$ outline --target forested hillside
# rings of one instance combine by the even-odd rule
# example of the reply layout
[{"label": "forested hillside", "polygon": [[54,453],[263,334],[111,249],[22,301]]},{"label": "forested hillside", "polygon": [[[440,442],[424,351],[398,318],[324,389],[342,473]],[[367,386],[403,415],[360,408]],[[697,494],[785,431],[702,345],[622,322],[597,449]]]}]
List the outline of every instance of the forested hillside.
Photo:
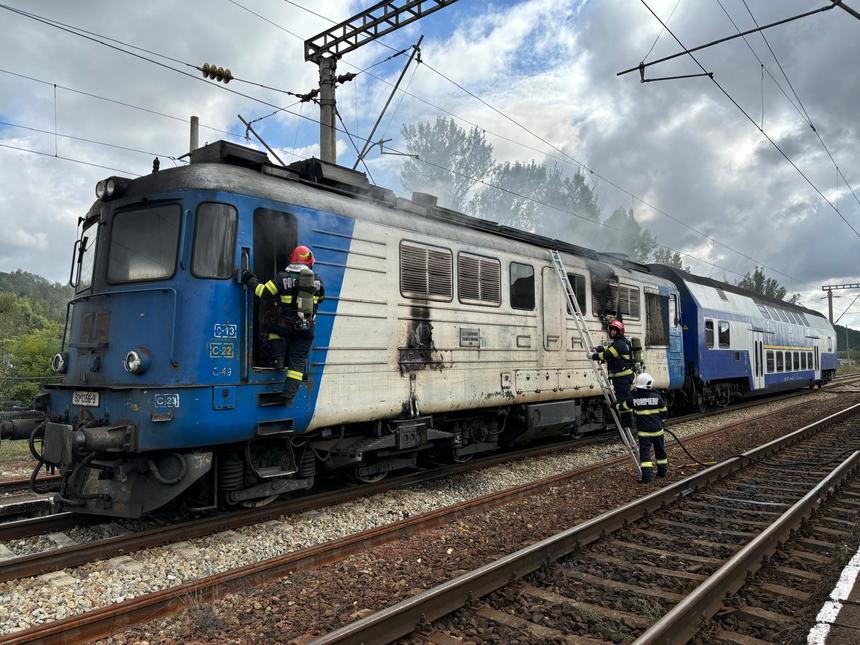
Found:
[{"label": "forested hillside", "polygon": [[44,382],[51,381],[50,359],[59,349],[67,302],[74,294],[68,286],[51,282],[40,276],[19,270],[11,273],[0,272],[0,402],[16,401],[28,404]]}]

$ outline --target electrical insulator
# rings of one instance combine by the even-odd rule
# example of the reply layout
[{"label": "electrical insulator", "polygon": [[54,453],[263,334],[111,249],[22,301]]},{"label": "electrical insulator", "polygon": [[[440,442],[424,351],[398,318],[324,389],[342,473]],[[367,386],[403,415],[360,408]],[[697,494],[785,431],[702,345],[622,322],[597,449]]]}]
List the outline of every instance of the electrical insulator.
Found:
[{"label": "electrical insulator", "polygon": [[230,69],[204,63],[200,69],[203,73],[203,77],[215,80],[219,82],[229,83],[233,78],[233,76]]}]

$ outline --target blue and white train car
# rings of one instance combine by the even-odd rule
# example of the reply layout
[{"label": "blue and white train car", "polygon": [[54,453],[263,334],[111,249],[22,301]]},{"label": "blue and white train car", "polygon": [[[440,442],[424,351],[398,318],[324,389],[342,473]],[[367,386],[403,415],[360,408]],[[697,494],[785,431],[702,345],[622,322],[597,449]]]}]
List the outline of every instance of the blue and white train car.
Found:
[{"label": "blue and white train car", "polygon": [[[46,415],[43,458],[64,476],[60,498],[69,510],[109,515],[138,516],[180,497],[195,508],[254,503],[313,485],[316,476],[346,473],[365,482],[416,464],[420,455],[457,460],[553,434],[580,433],[604,426],[603,405],[573,319],[566,313],[561,284],[551,265],[549,248],[560,249],[595,339],[603,340],[607,316],[623,317],[629,336],[643,339],[645,363],[659,389],[679,388],[684,380],[676,286],[647,267],[439,208],[429,195],[400,200],[390,191],[369,184],[363,174],[311,159],[285,168],[271,165],[259,151],[219,142],[193,152],[189,166],[160,171],[131,181],[112,178],[97,188],[98,199],[84,219],[74,258],[75,295],[71,304],[66,347],[54,360],[63,384],[52,386],[36,401]],[[289,406],[282,403],[284,374],[268,364],[261,303],[236,278],[247,267],[263,281],[272,278],[298,243],[312,246],[326,290],[302,389]]]},{"label": "blue and white train car", "polygon": [[834,328],[821,313],[783,301],[763,296],[730,284],[695,275],[670,267],[651,265],[651,271],[672,281],[681,293],[681,317],[683,326],[685,369],[684,392],[695,406],[699,408],[726,404],[746,396],[821,384],[834,376],[836,367],[836,337]]}]

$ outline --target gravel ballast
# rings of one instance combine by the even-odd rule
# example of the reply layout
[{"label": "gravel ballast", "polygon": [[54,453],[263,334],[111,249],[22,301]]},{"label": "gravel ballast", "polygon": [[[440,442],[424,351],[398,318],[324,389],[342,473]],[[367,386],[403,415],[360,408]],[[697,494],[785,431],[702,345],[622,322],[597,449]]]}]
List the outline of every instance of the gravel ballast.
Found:
[{"label": "gravel ballast", "polygon": [[[295,574],[250,596],[231,596],[223,603],[237,603],[230,609],[212,611],[205,606],[185,617],[162,624],[152,633],[129,630],[128,637],[152,640],[164,628],[178,641],[189,639],[203,615],[212,614],[206,637],[235,643],[233,620],[252,626],[269,615],[286,619],[292,627],[271,637],[279,641],[311,631],[322,631],[347,621],[358,610],[378,608],[436,582],[614,506],[647,491],[633,484],[629,465],[546,490],[544,494],[463,520],[447,528],[386,546],[360,558],[370,558],[368,563],[356,566],[354,558],[310,572]],[[93,563],[65,571],[66,577],[59,580],[29,579],[0,584],[0,633],[7,633],[259,561],[500,490],[585,466],[624,453],[618,445],[608,444],[575,449],[562,454],[533,458],[387,493],[162,548],[146,550],[114,561]],[[684,437],[791,406],[782,418],[753,421],[744,431],[732,430],[727,437],[711,438],[695,449],[704,458],[724,456],[753,446],[843,407],[859,397],[818,392],[782,402],[773,402],[688,423],[673,429]],[[670,453],[674,466],[670,481],[683,475],[687,461],[674,447]],[[398,553],[429,549],[427,556],[399,558]],[[222,634],[215,628],[222,619],[227,627]]]}]

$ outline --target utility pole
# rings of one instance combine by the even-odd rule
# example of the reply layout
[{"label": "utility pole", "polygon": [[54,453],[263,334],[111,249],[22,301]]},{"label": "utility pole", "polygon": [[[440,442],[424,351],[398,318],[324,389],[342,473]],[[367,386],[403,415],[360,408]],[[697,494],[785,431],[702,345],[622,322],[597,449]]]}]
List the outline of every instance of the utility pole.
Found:
[{"label": "utility pole", "polygon": [[318,64],[320,77],[320,157],[322,161],[336,163],[336,94],[335,89],[337,60],[347,53],[451,4],[457,0],[382,0],[367,9],[305,41],[305,60]]},{"label": "utility pole", "polygon": [[833,290],[854,289],[860,289],[860,283],[849,283],[847,284],[823,285],[821,289],[827,292],[828,304],[828,315],[830,323],[834,325],[833,312]]}]

